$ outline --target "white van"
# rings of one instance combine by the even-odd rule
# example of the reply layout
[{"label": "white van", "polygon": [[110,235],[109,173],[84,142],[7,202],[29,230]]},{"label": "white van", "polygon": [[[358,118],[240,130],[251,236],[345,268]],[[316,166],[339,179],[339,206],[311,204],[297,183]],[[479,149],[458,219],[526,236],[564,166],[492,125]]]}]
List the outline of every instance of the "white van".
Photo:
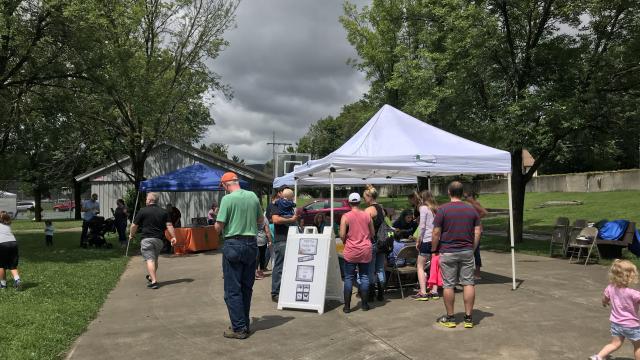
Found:
[{"label": "white van", "polygon": [[16,194],[0,191],[0,211],[5,211],[9,213],[13,219],[17,214],[17,198]]}]

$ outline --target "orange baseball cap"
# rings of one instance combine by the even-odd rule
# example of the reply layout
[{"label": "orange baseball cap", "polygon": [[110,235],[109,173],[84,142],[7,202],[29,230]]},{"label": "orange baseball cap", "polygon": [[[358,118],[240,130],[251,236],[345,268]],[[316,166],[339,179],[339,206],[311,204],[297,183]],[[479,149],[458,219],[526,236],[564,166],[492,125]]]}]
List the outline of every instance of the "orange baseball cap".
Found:
[{"label": "orange baseball cap", "polygon": [[226,182],[237,180],[238,180],[238,176],[233,172],[227,172],[222,175],[220,183],[222,184]]}]

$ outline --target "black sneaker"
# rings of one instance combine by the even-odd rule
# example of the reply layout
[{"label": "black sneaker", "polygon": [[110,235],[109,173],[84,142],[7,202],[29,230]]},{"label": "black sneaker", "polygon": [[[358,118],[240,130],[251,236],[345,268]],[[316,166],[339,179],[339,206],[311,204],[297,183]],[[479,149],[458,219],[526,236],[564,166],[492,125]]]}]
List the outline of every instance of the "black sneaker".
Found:
[{"label": "black sneaker", "polygon": [[236,339],[245,339],[249,337],[249,333],[245,331],[243,331],[237,332],[230,329],[224,331],[223,335],[225,338]]},{"label": "black sneaker", "polygon": [[148,282],[151,283],[152,281],[151,277],[149,277],[151,276],[147,274],[145,277]]},{"label": "black sneaker", "polygon": [[271,296],[272,302],[276,302],[276,304],[279,300],[279,296],[277,295],[273,295]]},{"label": "black sneaker", "polygon": [[443,326],[449,328],[455,328],[456,326],[456,324],[454,316],[443,315],[443,316],[438,319],[437,322],[438,323]]},{"label": "black sneaker", "polygon": [[147,287],[151,289],[158,289],[159,287],[159,285],[156,281],[155,283],[151,283],[147,284]]},{"label": "black sneaker", "polygon": [[471,315],[466,315],[465,314],[463,324],[464,322],[464,328],[473,328],[474,326]]},{"label": "black sneaker", "polygon": [[21,291],[22,289],[22,281],[20,280],[15,280],[13,286],[14,287],[16,291]]},{"label": "black sneaker", "polygon": [[5,285],[1,284],[0,284],[0,289],[6,289],[7,287],[6,283]]}]

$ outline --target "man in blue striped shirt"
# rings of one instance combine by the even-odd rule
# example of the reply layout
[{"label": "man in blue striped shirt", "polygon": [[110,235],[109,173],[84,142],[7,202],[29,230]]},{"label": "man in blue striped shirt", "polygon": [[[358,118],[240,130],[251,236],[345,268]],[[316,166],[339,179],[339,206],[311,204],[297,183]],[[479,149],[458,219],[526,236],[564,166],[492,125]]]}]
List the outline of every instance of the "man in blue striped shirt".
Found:
[{"label": "man in blue striped shirt", "polygon": [[481,232],[480,218],[477,212],[473,207],[462,200],[463,194],[463,184],[455,180],[449,185],[448,192],[451,201],[441,206],[436,213],[432,238],[432,248],[440,253],[440,266],[443,282],[443,296],[447,314],[437,320],[441,325],[451,328],[455,327],[454,308],[455,294],[454,289],[457,284],[463,285],[463,295],[465,311],[464,322],[464,328],[473,328],[472,313],[475,299],[474,276],[475,263],[473,254],[479,243]]}]

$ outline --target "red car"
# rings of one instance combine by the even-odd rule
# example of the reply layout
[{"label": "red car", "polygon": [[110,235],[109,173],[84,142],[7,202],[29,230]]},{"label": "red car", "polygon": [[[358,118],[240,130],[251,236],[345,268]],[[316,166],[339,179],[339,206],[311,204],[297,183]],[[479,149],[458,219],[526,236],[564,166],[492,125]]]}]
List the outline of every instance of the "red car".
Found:
[{"label": "red car", "polygon": [[[315,216],[319,213],[326,214],[330,214],[330,199],[317,199],[297,209],[297,213],[304,221],[305,226],[312,226]],[[338,225],[340,222],[341,216],[345,213],[351,210],[347,199],[334,199],[334,220]]]},{"label": "red car", "polygon": [[71,201],[66,201],[55,205],[53,206],[53,210],[58,212],[59,211],[71,211],[75,209],[75,202],[70,200]]}]

